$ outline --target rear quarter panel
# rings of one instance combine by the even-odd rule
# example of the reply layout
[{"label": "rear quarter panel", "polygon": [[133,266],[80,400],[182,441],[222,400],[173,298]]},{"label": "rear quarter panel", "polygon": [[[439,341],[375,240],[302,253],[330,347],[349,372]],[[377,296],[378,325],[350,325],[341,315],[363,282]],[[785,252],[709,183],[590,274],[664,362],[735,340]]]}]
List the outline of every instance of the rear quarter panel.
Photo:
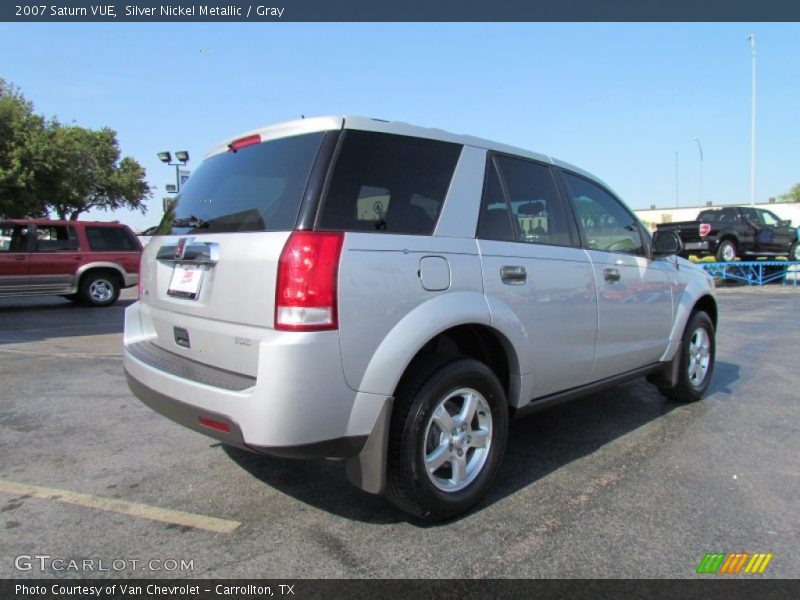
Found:
[{"label": "rear quarter panel", "polygon": [[[466,323],[490,324],[489,310],[482,292],[481,267],[475,239],[398,235],[348,233],[345,238],[339,269],[339,311],[341,355],[346,381],[352,389],[370,393],[392,395],[401,375],[417,351],[436,334],[453,326]],[[443,257],[449,263],[450,285],[446,290],[430,291],[424,289],[419,273],[421,258],[429,256]]]}]

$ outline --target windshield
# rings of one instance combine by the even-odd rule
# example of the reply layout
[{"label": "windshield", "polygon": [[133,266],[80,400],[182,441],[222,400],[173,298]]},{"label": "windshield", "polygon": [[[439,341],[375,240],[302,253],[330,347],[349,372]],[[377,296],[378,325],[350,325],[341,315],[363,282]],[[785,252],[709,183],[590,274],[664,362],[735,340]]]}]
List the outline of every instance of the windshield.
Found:
[{"label": "windshield", "polygon": [[294,228],[306,184],[324,133],[320,132],[269,141],[215,155],[205,160],[189,179],[176,199],[176,206],[166,212],[159,228],[160,233],[181,235],[186,234],[255,231],[287,231]]}]

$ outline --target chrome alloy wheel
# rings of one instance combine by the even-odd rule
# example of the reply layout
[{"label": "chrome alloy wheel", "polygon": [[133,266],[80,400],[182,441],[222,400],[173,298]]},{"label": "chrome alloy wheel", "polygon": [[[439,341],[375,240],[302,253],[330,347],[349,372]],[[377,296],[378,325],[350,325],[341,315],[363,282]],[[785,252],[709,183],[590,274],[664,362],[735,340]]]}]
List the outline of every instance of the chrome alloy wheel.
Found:
[{"label": "chrome alloy wheel", "polygon": [[705,328],[701,327],[694,331],[691,338],[688,353],[688,374],[691,384],[695,387],[700,387],[705,380],[708,373],[710,361],[710,339],[708,333]]},{"label": "chrome alloy wheel", "polygon": [[90,285],[88,289],[89,295],[94,303],[104,303],[110,301],[114,294],[114,287],[108,280],[102,279],[95,279]]},{"label": "chrome alloy wheel", "polygon": [[736,257],[736,253],[735,248],[732,244],[727,244],[724,248],[722,254],[724,261],[729,262],[733,262]]},{"label": "chrome alloy wheel", "polygon": [[481,472],[488,458],[492,440],[492,414],[488,403],[482,394],[472,388],[461,388],[448,393],[436,407],[429,418],[424,439],[423,458],[426,472],[430,480],[437,489],[446,492],[456,492],[465,488],[473,482]]}]

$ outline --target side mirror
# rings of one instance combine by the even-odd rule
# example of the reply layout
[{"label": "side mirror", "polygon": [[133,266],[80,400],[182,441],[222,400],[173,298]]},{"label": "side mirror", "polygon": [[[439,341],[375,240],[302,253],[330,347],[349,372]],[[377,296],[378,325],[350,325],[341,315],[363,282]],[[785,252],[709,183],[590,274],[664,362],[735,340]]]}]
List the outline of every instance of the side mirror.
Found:
[{"label": "side mirror", "polygon": [[656,231],[653,236],[653,257],[662,257],[674,255],[680,253],[683,249],[683,243],[679,236],[673,231]]}]

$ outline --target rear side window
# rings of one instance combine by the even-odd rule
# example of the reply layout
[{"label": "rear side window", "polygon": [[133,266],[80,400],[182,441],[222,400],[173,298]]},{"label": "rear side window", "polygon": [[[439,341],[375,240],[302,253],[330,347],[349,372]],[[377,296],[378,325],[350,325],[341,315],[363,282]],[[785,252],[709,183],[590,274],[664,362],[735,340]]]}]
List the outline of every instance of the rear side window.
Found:
[{"label": "rear side window", "polygon": [[461,151],[461,145],[427,139],[352,130],[348,130],[345,135],[319,216],[318,228],[325,230],[383,232],[387,233],[432,235]]},{"label": "rear side window", "polygon": [[512,232],[512,224],[510,213],[495,165],[493,160],[488,166],[481,213],[478,226],[477,237],[482,239],[504,241],[514,241],[516,236]]},{"label": "rear side window", "polygon": [[139,251],[138,247],[129,234],[125,229],[114,227],[96,227],[86,226],[85,231],[90,249],[94,251]]},{"label": "rear side window", "polygon": [[[507,240],[528,243],[571,246],[571,241],[565,208],[560,199],[552,173],[548,166],[526,160],[504,156],[496,156],[489,166],[477,236],[484,239]],[[503,185],[507,196],[503,195]]]},{"label": "rear side window", "polygon": [[52,226],[38,225],[36,229],[36,237],[33,249],[34,252],[48,252],[73,251],[78,249],[78,241],[77,236],[73,227],[52,225]]},{"label": "rear side window", "polygon": [[191,176],[179,195],[174,212],[165,214],[165,222],[159,227],[160,231],[173,234],[260,231],[288,231],[294,228],[307,182],[324,134],[320,132],[268,141],[217,154],[205,160]]}]

